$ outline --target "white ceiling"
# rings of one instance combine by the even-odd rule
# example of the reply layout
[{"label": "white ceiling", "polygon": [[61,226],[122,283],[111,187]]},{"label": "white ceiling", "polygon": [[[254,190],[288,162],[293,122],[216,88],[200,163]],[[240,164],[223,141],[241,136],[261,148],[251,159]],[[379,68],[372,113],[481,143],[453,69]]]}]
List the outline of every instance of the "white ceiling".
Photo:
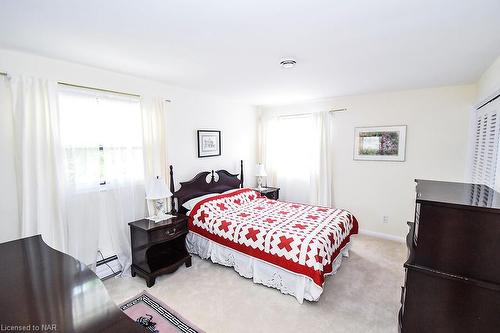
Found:
[{"label": "white ceiling", "polygon": [[[136,75],[232,98],[251,104],[273,104],[344,95],[475,82],[500,53],[500,0],[281,0],[181,0],[177,1],[147,0],[124,1],[120,0],[1,0],[0,5],[0,47],[21,50]],[[297,61],[297,67],[289,71],[279,67],[281,57],[294,57]]]}]

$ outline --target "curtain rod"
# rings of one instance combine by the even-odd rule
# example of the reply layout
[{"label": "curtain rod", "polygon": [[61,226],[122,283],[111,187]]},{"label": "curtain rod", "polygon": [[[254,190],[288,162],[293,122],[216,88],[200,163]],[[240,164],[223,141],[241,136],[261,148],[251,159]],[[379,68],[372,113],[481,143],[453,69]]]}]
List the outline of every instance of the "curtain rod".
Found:
[{"label": "curtain rod", "polygon": [[[313,112],[309,112],[311,113],[292,114],[286,115],[282,115],[278,117],[282,118],[295,117],[300,117],[309,116],[313,114]],[[327,111],[330,113],[341,112],[346,112],[347,110],[347,108],[342,108],[340,109],[335,109]]]},{"label": "curtain rod", "polygon": [[279,118],[288,118],[299,117],[303,117],[312,115],[312,113],[304,113],[300,114],[294,114],[284,115],[280,115]]},{"label": "curtain rod", "polygon": [[118,94],[136,97],[141,97],[140,95],[136,94],[128,93],[117,91],[107,89],[97,88],[79,85],[63,82],[58,82],[58,84],[71,87],[88,89],[93,90],[105,92]]},{"label": "curtain rod", "polygon": [[[87,89],[99,91],[112,93],[130,96],[137,97],[141,97],[140,95],[136,94],[128,93],[117,91],[106,89],[91,87],[80,85],[73,84],[59,81],[58,84],[67,86],[71,87]],[[0,72],[0,75],[6,76],[9,75],[5,72]],[[169,103],[173,100],[169,99],[164,100]]]}]

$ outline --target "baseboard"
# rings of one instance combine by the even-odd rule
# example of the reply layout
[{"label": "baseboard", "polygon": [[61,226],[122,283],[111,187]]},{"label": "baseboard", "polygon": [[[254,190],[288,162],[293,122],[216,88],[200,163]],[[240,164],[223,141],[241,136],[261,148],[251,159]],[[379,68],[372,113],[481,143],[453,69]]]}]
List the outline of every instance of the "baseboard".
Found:
[{"label": "baseboard", "polygon": [[405,238],[378,232],[368,230],[364,229],[360,229],[359,233],[365,235],[383,239],[400,242],[403,243],[405,242]]}]

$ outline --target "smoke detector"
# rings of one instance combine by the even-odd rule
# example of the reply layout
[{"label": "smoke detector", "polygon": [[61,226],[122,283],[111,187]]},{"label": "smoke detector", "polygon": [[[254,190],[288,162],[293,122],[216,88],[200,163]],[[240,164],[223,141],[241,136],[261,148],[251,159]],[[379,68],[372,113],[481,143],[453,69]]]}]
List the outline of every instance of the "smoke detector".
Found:
[{"label": "smoke detector", "polygon": [[294,68],[296,64],[296,61],[292,59],[283,59],[280,63],[281,67],[282,67],[286,69]]}]

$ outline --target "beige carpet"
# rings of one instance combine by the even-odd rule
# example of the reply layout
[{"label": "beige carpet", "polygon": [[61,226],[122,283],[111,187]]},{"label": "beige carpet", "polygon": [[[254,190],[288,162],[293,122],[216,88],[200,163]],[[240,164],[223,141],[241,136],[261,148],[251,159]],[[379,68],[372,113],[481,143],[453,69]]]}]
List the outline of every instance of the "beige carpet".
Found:
[{"label": "beige carpet", "polygon": [[209,333],[240,332],[397,332],[397,315],[399,308],[400,292],[403,279],[403,264],[406,254],[405,246],[400,243],[364,236],[356,236],[353,241],[350,257],[344,260],[337,274],[327,278],[324,292],[319,302],[299,304],[294,297],[282,294],[276,290],[255,284],[251,281],[240,276],[233,269],[214,264],[195,256],[191,268],[182,267],[173,274],[159,277],[153,287],[148,290],[142,278],[115,278],[107,280],[105,284],[112,299],[118,304],[146,289],[154,296],[163,301],[186,318]]}]

